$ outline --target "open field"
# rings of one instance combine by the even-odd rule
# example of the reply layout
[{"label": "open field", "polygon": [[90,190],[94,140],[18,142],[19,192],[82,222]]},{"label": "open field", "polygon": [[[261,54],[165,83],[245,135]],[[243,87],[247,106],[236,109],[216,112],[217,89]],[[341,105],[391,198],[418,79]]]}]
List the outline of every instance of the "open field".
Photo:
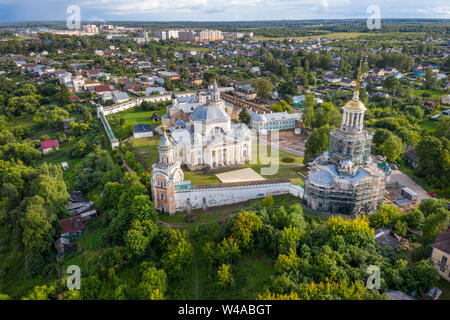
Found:
[{"label": "open field", "polygon": [[[398,33],[371,33],[349,32],[331,32],[333,33],[323,34],[318,33],[317,35],[302,36],[294,37],[268,37],[257,35],[251,39],[257,40],[278,41],[282,41],[287,38],[291,38],[295,40],[306,40],[310,38],[312,39],[316,38],[337,39],[339,40],[344,39],[367,38],[380,37],[385,37],[394,35],[398,36]],[[423,33],[412,32],[408,33],[401,33],[406,34],[413,36],[418,36],[423,35]]]}]

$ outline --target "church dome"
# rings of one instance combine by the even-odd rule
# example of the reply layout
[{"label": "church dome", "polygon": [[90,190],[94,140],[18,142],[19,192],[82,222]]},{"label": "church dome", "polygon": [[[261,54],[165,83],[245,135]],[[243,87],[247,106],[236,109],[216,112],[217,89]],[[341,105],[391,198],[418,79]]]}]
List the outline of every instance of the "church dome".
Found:
[{"label": "church dome", "polygon": [[258,122],[266,122],[267,119],[266,118],[263,114],[254,114],[253,121]]},{"label": "church dome", "polygon": [[195,121],[199,121],[211,123],[212,122],[224,122],[229,120],[229,118],[225,111],[223,110],[219,107],[215,105],[203,105],[199,106],[194,110],[190,116],[190,120]]},{"label": "church dome", "polygon": [[363,103],[359,100],[352,99],[345,104],[343,108],[347,110],[358,111],[365,111],[366,109],[366,108]]}]

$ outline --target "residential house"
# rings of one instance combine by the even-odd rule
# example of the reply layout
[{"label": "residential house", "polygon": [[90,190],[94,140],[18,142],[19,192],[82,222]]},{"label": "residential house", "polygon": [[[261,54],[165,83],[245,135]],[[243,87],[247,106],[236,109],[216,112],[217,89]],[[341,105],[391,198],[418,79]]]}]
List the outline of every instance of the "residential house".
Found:
[{"label": "residential house", "polygon": [[416,168],[418,167],[419,159],[416,153],[415,149],[411,149],[404,154],[404,158],[407,163],[413,167]]},{"label": "residential house", "polygon": [[72,239],[77,238],[83,234],[84,228],[84,224],[82,220],[81,216],[77,215],[67,218],[66,218],[59,220],[59,222],[62,228],[61,233],[61,237],[64,238]]},{"label": "residential house", "polygon": [[146,96],[149,96],[155,93],[163,94],[166,93],[166,89],[162,87],[147,87],[145,91]]},{"label": "residential house", "polygon": [[441,103],[443,104],[450,105],[450,95],[448,95],[446,96],[441,99]]},{"label": "residential house", "polygon": [[324,81],[331,83],[337,83],[341,82],[342,78],[338,76],[331,73],[326,73],[324,76]]},{"label": "residential house", "polygon": [[49,140],[45,141],[40,141],[41,149],[44,155],[48,154],[51,151],[55,150],[59,150],[59,144],[58,140]]},{"label": "residential house", "polygon": [[437,269],[440,275],[444,277],[448,281],[450,281],[450,228],[447,228],[447,230],[439,234],[435,241],[430,245],[433,249],[432,252],[431,257],[434,263],[435,268]]},{"label": "residential house", "polygon": [[113,100],[116,104],[128,101],[130,99],[127,93],[123,92],[119,92],[117,93],[113,93]]}]

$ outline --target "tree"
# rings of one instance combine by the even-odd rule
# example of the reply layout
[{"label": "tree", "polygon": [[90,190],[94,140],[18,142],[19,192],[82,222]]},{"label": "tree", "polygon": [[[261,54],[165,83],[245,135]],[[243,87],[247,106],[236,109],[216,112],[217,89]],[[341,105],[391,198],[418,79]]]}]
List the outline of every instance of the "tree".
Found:
[{"label": "tree", "polygon": [[41,107],[34,115],[33,120],[35,122],[41,123],[44,123],[51,127],[56,128],[62,126],[62,124],[63,120],[67,119],[69,115],[69,113],[65,110],[61,108],[54,106],[49,106],[45,107]]},{"label": "tree", "polygon": [[429,89],[434,90],[437,88],[438,80],[437,74],[432,71],[434,70],[430,67],[428,67],[426,71],[424,86],[425,89]]},{"label": "tree", "polygon": [[167,276],[165,271],[161,269],[157,269],[153,266],[151,266],[145,262],[141,266],[142,272],[141,281],[138,287],[139,293],[139,298],[146,300],[160,300],[164,299],[164,295],[167,289]]},{"label": "tree", "polygon": [[229,238],[224,238],[217,246],[216,256],[219,263],[231,263],[240,256],[240,249],[238,244],[234,238],[232,237],[227,237]]},{"label": "tree", "polygon": [[429,183],[436,186],[440,186],[444,187],[447,186],[450,179],[450,158],[448,149],[444,147],[443,141],[437,138],[430,136],[425,136],[418,144],[416,148],[416,153],[419,159],[419,175],[423,177]]},{"label": "tree", "polygon": [[384,128],[377,128],[375,132],[373,138],[373,142],[377,147],[381,147],[384,142],[391,136],[393,135],[392,132]]},{"label": "tree", "polygon": [[425,221],[423,228],[424,235],[424,239],[428,241],[433,241],[448,225],[450,218],[448,211],[444,209],[438,209],[438,211],[428,216]]},{"label": "tree", "polygon": [[219,287],[224,288],[230,288],[233,282],[233,278],[230,272],[230,265],[226,264],[223,264],[218,267],[217,276],[217,280]]},{"label": "tree", "polygon": [[305,145],[304,159],[303,161],[305,165],[312,161],[328,149],[328,140],[329,138],[330,128],[328,124],[322,127],[314,129],[310,136],[308,138]]},{"label": "tree", "polygon": [[63,106],[69,103],[70,103],[70,94],[68,89],[64,84],[62,85],[61,86],[60,91],[58,95],[58,102],[60,106]]},{"label": "tree", "polygon": [[262,205],[267,208],[272,208],[274,204],[274,200],[272,196],[270,195],[265,197],[264,197],[262,201],[261,202]]},{"label": "tree", "polygon": [[89,127],[88,124],[85,123],[72,121],[71,123],[70,121],[70,129],[73,134],[77,136],[82,136],[86,135]]},{"label": "tree", "polygon": [[238,243],[240,248],[247,249],[252,248],[254,242],[254,238],[258,231],[260,231],[263,225],[261,218],[255,214],[251,212],[243,211],[237,217],[234,221],[230,231],[234,239],[236,239]]},{"label": "tree", "polygon": [[181,276],[187,265],[192,262],[193,252],[192,246],[187,240],[187,231],[182,232],[178,229],[165,229],[166,234],[165,236],[164,243],[166,244],[164,252],[161,258],[161,262],[164,270],[168,270],[170,276],[176,278]]},{"label": "tree", "polygon": [[24,216],[21,223],[23,230],[23,241],[24,245],[27,250],[35,250],[36,252],[43,253],[49,250],[53,242],[54,231],[52,233],[52,223],[56,220],[55,216],[47,212],[44,199],[37,195],[29,199]]},{"label": "tree", "polygon": [[260,78],[262,79],[257,79],[253,82],[253,86],[256,90],[257,94],[260,98],[266,98],[273,89],[272,84],[269,79],[264,78]]},{"label": "tree", "polygon": [[341,115],[338,109],[331,103],[322,103],[315,109],[314,113],[314,117],[313,128],[319,128],[324,126],[328,124],[331,128],[335,127],[339,127],[341,122]]},{"label": "tree", "polygon": [[414,289],[419,290],[417,291],[423,292],[437,285],[438,281],[439,281],[440,277],[437,271],[434,267],[432,262],[428,259],[426,260],[422,260],[415,264],[411,271],[411,276],[413,280]]},{"label": "tree", "polygon": [[291,114],[293,111],[292,112],[292,107],[284,100],[279,100],[281,101],[271,106],[270,109],[274,112],[285,112],[285,111]]},{"label": "tree", "polygon": [[382,151],[382,154],[387,157],[387,158],[390,162],[394,162],[401,154],[402,153],[403,145],[401,139],[394,135],[392,135],[383,143],[381,147]]},{"label": "tree", "polygon": [[141,256],[145,253],[149,246],[152,239],[157,235],[158,229],[156,225],[150,220],[138,221],[140,220],[134,220],[131,225],[131,227],[128,231],[125,237],[125,244],[130,256]]},{"label": "tree", "polygon": [[280,241],[279,249],[280,253],[287,253],[292,249],[296,250],[298,243],[300,239],[300,233],[298,228],[294,226],[288,226],[290,227],[285,227],[282,233]]},{"label": "tree", "polygon": [[275,268],[278,272],[282,273],[283,272],[288,272],[292,270],[294,270],[298,268],[300,264],[300,259],[297,255],[296,250],[292,248],[290,248],[288,254],[280,254],[277,259],[275,264]]},{"label": "tree", "polygon": [[239,114],[239,119],[241,123],[244,123],[248,125],[250,122],[250,115],[246,107],[244,106]]}]

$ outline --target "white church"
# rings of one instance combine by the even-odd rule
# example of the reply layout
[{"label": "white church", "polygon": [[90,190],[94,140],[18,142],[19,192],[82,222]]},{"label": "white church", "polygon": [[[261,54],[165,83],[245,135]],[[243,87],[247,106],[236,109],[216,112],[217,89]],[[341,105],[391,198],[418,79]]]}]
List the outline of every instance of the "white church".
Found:
[{"label": "white church", "polygon": [[220,90],[215,82],[207,95],[197,95],[181,103],[174,95],[173,102],[162,119],[164,124],[170,132],[168,136],[173,146],[174,160],[186,165],[191,170],[198,170],[206,168],[224,167],[248,163],[252,156],[252,131],[244,124],[233,124],[225,103],[220,97]]}]

